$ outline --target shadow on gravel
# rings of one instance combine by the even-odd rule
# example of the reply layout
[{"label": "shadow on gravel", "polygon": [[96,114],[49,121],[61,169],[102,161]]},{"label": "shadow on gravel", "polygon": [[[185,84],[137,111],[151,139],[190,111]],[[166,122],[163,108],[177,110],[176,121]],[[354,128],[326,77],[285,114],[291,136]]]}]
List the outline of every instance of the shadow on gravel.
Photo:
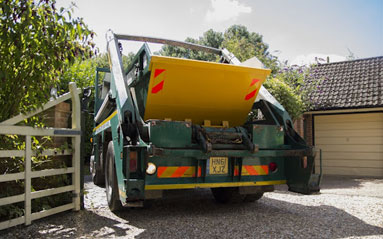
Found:
[{"label": "shadow on gravel", "polygon": [[79,212],[65,212],[46,218],[35,221],[31,226],[20,225],[0,232],[0,238],[81,238],[100,238],[123,237],[130,233],[128,226],[120,221],[114,220],[110,218],[101,216],[91,211],[83,210]]},{"label": "shadow on gravel", "polygon": [[159,235],[163,238],[179,238],[183,237],[192,238],[256,238],[284,237],[295,238],[338,238],[377,235],[383,235],[383,228],[372,226],[343,211],[331,206],[306,206],[286,202],[265,197],[256,203],[224,205],[215,203],[211,196],[206,194],[202,197],[196,193],[188,193],[191,195],[175,198],[155,201],[150,208],[131,209],[115,214],[128,221],[130,225],[146,230],[136,237],[139,238],[155,238]]},{"label": "shadow on gravel", "polygon": [[[366,182],[367,183],[383,184],[383,178],[379,178],[363,177],[357,178],[349,176],[324,175],[322,179],[321,184],[320,186],[321,190],[332,189],[352,189],[356,190],[362,188]],[[288,186],[286,185],[276,185],[274,189],[278,191],[278,193],[288,193]],[[306,195],[300,194],[296,194],[303,197]]]},{"label": "shadow on gravel", "polygon": [[383,178],[373,178],[365,177],[355,178],[355,176],[342,176],[328,175],[324,175],[322,180],[321,187],[323,189],[330,189],[345,188],[343,189],[352,188],[357,188],[361,187],[363,183],[368,182],[372,182],[372,183],[376,182],[379,183],[383,182]]},{"label": "shadow on gravel", "polygon": [[[146,208],[127,209],[112,215],[108,209],[104,208],[63,213],[33,222],[31,226],[20,226],[0,231],[0,238],[109,238],[113,237],[130,238],[134,235],[138,238],[330,238],[361,237],[373,235],[383,237],[383,228],[370,225],[350,214],[333,206],[309,206],[273,199],[266,196],[256,203],[232,204],[225,205],[215,203],[209,189],[201,189],[199,190],[186,190],[182,192],[173,192],[169,198],[153,201],[150,207]],[[88,184],[93,201],[101,202],[106,201],[104,189]],[[332,186],[331,180],[324,183],[323,188],[328,188]],[[336,188],[343,184],[338,179]]]},{"label": "shadow on gravel", "polygon": [[62,213],[48,218],[36,221],[35,226],[27,227],[21,226],[0,232],[0,237],[9,238],[25,238],[25,234],[30,238],[109,238],[118,237],[123,238],[134,235],[138,238],[331,238],[360,237],[372,235],[383,235],[383,228],[370,225],[343,211],[331,206],[305,206],[265,197],[255,203],[222,205],[214,202],[209,190],[194,190],[178,194],[171,198],[154,201],[149,208],[143,208],[129,209],[116,213],[117,219],[101,216],[91,211],[84,210],[79,212]]}]

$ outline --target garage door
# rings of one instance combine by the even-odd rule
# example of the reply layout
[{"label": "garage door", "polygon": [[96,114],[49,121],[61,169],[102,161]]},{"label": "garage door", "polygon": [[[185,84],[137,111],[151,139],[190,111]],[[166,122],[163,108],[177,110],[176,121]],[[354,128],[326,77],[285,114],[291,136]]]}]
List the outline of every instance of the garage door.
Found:
[{"label": "garage door", "polygon": [[[320,115],[314,116],[314,142],[316,147],[322,149],[323,168],[324,174],[341,175],[370,176],[383,177],[383,113],[361,113],[357,114]],[[318,161],[315,165],[319,165]]]}]

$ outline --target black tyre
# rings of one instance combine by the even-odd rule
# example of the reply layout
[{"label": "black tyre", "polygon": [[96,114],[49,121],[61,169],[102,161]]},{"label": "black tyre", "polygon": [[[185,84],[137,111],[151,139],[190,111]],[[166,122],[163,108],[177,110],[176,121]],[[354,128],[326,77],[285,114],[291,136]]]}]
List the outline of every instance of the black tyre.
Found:
[{"label": "black tyre", "polygon": [[254,194],[247,194],[243,200],[245,202],[254,202],[262,198],[262,197],[264,193],[262,192]]},{"label": "black tyre", "polygon": [[[99,169],[99,166],[96,166],[93,154],[90,159],[90,171],[92,176],[92,180],[95,185],[100,186],[104,186],[105,184],[105,175],[103,174],[101,169]],[[102,160],[102,154],[100,154],[100,160]]]},{"label": "black tyre", "polygon": [[227,188],[211,188],[211,190],[216,201],[220,203],[235,203],[242,202],[244,199],[246,195],[241,195],[239,192],[239,191],[238,187],[229,187]]},{"label": "black tyre", "polygon": [[112,212],[120,210],[123,208],[119,198],[119,193],[116,173],[114,159],[114,152],[113,143],[111,140],[108,145],[108,148],[106,156],[105,175],[105,179],[106,193],[108,204],[109,207]]}]

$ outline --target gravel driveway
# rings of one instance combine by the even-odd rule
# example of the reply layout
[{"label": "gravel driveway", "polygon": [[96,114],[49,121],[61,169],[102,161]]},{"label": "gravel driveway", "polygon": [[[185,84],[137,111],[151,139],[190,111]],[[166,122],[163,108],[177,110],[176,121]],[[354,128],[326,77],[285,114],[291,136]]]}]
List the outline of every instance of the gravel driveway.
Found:
[{"label": "gravel driveway", "polygon": [[0,238],[90,238],[98,237],[105,238],[111,237],[116,238],[383,238],[383,179],[358,179],[343,177],[327,177],[323,179],[321,194],[306,196],[288,192],[286,186],[279,186],[275,192],[267,193],[260,201],[253,203],[224,205],[215,203],[209,190],[190,190],[175,194],[168,198],[154,201],[149,208],[142,208],[130,209],[117,214],[111,213],[107,207],[104,189],[96,186],[88,181],[85,186],[88,193],[85,197],[85,204],[86,210],[79,212],[68,212],[33,222],[31,226],[19,226],[0,232]]}]

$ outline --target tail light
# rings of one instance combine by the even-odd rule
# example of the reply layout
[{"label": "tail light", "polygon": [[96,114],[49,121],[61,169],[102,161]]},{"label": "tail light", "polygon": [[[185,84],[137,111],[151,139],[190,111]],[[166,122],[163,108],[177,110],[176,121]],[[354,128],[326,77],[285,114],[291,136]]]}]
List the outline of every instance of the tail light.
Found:
[{"label": "tail light", "polygon": [[302,159],[302,168],[307,168],[307,156],[304,156]]},{"label": "tail light", "polygon": [[270,164],[269,162],[269,169],[271,172],[275,172],[278,168],[277,164],[275,162],[271,162]]},{"label": "tail light", "polygon": [[130,161],[129,166],[130,172],[136,172],[137,170],[137,152],[135,151],[130,151],[129,154],[129,163]]}]

